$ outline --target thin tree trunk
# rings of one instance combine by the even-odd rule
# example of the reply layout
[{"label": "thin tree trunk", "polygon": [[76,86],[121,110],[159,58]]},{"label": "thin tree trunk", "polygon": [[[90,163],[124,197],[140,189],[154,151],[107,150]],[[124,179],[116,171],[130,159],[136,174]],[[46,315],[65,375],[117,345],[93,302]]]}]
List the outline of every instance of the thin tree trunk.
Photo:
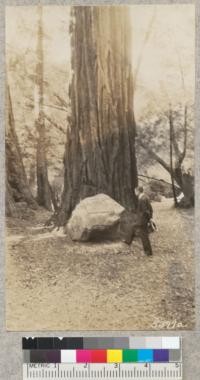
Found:
[{"label": "thin tree trunk", "polygon": [[178,205],[178,201],[177,201],[175,185],[174,181],[174,177],[173,172],[174,174],[173,165],[173,125],[172,112],[170,109],[169,118],[169,124],[170,128],[169,132],[170,142],[170,169],[171,179],[173,195],[174,199],[174,204],[176,208]]},{"label": "thin tree trunk", "polygon": [[46,155],[46,147],[45,124],[45,118],[43,110],[43,82],[44,84],[43,75],[43,37],[42,14],[42,6],[38,6],[38,30],[37,53],[36,80],[35,83],[35,108],[36,120],[35,122],[38,135],[37,146],[36,158],[37,176],[37,200],[39,205],[42,206],[51,211],[52,210],[51,201],[51,193],[49,185]]},{"label": "thin tree trunk", "polygon": [[6,180],[6,197],[5,195],[6,204],[5,206],[6,216],[11,217],[17,217],[18,215],[17,209],[16,208],[15,203],[12,192],[12,189],[7,179]]},{"label": "thin tree trunk", "polygon": [[51,199],[53,204],[54,210],[56,213],[59,209],[58,202],[57,196],[56,198],[56,194],[52,186],[50,186],[51,195]]},{"label": "thin tree trunk", "polygon": [[90,7],[73,7],[73,19],[71,27],[72,33],[71,41],[72,49],[72,68],[74,73],[70,89],[71,109],[71,115],[67,132],[64,163],[65,167],[64,188],[62,199],[61,210],[59,214],[59,223],[64,224],[75,206],[83,198],[100,193],[107,194],[126,207],[135,208],[136,200],[134,190],[137,185],[137,173],[135,153],[135,125],[133,111],[133,82],[131,62],[132,50],[130,46],[131,34],[129,22],[128,11],[127,7]]},{"label": "thin tree trunk", "polygon": [[6,134],[6,214],[10,216],[16,216],[15,202],[20,201],[25,201],[31,207],[36,208],[37,206],[36,202],[33,197],[30,190],[27,179],[23,163],[22,158],[21,152],[15,128],[15,123],[10,92],[8,85],[7,88],[7,111]]}]

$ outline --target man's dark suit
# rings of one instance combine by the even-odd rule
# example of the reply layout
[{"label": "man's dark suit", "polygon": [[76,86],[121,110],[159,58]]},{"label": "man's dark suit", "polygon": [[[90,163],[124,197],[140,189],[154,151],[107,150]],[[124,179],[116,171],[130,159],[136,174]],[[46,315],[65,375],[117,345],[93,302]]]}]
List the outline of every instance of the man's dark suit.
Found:
[{"label": "man's dark suit", "polygon": [[138,214],[140,229],[140,234],[144,250],[147,255],[152,255],[152,250],[151,243],[149,238],[148,225],[149,220],[152,218],[153,214],[153,210],[149,199],[148,196],[143,193],[139,195],[138,202]]}]

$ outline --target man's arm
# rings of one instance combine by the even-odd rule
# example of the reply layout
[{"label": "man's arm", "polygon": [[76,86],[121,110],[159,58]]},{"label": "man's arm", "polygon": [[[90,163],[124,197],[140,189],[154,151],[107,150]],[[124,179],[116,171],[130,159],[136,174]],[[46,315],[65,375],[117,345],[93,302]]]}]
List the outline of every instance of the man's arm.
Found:
[{"label": "man's arm", "polygon": [[149,219],[151,219],[153,216],[153,210],[150,200],[146,197],[142,199],[140,199],[139,204],[139,209],[142,213],[144,215]]},{"label": "man's arm", "polygon": [[149,202],[150,218],[151,220],[153,217],[153,210],[150,200],[148,200]]}]

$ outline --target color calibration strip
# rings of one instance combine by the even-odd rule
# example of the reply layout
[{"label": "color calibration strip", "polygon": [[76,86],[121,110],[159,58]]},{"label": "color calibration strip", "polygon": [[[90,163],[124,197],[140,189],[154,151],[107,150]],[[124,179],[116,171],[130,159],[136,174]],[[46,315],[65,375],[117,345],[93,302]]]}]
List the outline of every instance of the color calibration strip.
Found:
[{"label": "color calibration strip", "polygon": [[181,362],[181,342],[179,337],[150,337],[110,338],[67,338],[23,338],[24,363],[166,363]]}]

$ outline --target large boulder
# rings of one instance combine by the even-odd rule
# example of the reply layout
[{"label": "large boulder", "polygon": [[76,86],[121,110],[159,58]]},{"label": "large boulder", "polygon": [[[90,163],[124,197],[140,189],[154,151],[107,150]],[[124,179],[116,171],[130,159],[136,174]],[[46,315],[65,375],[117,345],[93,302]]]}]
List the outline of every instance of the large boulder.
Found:
[{"label": "large boulder", "polygon": [[74,210],[69,221],[66,226],[66,231],[70,236],[72,240],[77,241],[93,241],[114,240],[118,240],[122,239],[123,231],[125,223],[124,222],[126,218],[124,216],[126,213],[125,209],[118,203],[110,197],[104,194],[98,194],[91,197],[86,198],[79,203]]}]

